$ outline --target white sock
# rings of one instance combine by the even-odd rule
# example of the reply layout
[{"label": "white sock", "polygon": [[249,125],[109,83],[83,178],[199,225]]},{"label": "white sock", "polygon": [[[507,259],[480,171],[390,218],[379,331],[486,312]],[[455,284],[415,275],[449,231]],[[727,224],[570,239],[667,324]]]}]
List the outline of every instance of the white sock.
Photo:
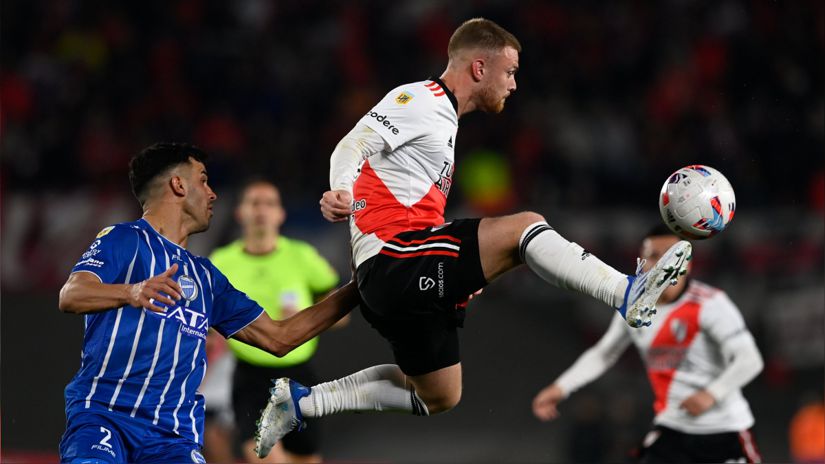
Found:
[{"label": "white sock", "polygon": [[627,276],[604,263],[577,244],[566,240],[545,222],[537,222],[527,227],[519,240],[519,252],[522,260],[542,279],[560,288],[574,290],[594,297],[617,309],[622,305],[628,283]]},{"label": "white sock", "polygon": [[299,406],[304,417],[320,417],[343,412],[366,412],[370,411],[405,412],[423,416],[429,415],[427,408],[412,386],[407,386],[405,375],[397,365],[377,365],[342,378],[312,386],[310,395],[299,399]]}]

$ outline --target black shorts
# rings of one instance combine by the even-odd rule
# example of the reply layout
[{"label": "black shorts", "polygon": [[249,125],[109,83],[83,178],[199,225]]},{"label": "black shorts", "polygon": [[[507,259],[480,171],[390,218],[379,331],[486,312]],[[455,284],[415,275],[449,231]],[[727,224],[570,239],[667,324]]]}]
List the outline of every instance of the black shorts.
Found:
[{"label": "black shorts", "polygon": [[761,457],[749,430],[738,432],[730,432],[711,434],[690,434],[681,432],[665,427],[656,425],[648,434],[642,447],[640,459],[642,463],[739,462],[761,462]]},{"label": "black shorts", "polygon": [[391,345],[397,363],[405,374],[413,376],[428,373],[460,362],[457,328],[463,326],[464,308],[469,296],[486,285],[481,265],[478,244],[478,228],[480,219],[465,219],[451,222],[439,227],[401,233],[394,236],[378,254],[361,264],[357,271],[359,290],[362,298],[361,311],[365,318]]},{"label": "black shorts", "polygon": [[[305,363],[282,368],[263,367],[254,365],[238,360],[233,377],[232,398],[232,404],[239,433],[238,437],[241,443],[254,438],[257,429],[256,423],[270,395],[269,390],[273,385],[270,379],[276,379],[282,377],[288,377],[308,386],[315,385],[318,381],[312,369]],[[283,448],[294,455],[308,456],[319,453],[321,436],[319,428],[320,424],[316,419],[306,419],[307,427],[304,431],[288,433],[282,440]]]}]

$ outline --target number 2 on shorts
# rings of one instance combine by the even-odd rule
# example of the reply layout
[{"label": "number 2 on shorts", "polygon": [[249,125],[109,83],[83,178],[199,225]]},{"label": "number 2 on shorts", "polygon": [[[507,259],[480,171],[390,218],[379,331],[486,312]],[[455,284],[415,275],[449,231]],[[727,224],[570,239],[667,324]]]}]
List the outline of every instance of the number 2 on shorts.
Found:
[{"label": "number 2 on shorts", "polygon": [[100,428],[100,432],[104,433],[106,435],[100,440],[99,444],[106,447],[111,449],[113,447],[112,446],[109,442],[112,436],[112,434],[110,430],[106,428],[101,426]]}]

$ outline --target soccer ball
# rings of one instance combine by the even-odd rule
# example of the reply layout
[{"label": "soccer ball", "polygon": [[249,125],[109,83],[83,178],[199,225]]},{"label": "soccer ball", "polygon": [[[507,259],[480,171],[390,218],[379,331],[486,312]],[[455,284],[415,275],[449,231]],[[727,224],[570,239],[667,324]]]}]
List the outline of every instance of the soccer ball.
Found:
[{"label": "soccer ball", "polygon": [[703,165],[690,165],[675,171],[664,183],[659,198],[659,207],[662,218],[667,226],[676,234],[683,238],[694,240],[709,238],[724,230],[733,218],[736,204],[734,191],[728,180],[716,169]]}]

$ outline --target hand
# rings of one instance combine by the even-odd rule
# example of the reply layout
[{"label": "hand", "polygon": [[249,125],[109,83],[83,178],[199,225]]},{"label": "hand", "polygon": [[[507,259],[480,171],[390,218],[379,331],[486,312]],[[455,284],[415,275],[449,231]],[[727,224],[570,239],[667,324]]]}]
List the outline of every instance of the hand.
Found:
[{"label": "hand", "polygon": [[680,404],[679,408],[686,410],[687,413],[695,417],[701,415],[716,404],[716,399],[711,394],[704,390],[702,390],[687,398]]},{"label": "hand", "polygon": [[565,399],[566,395],[561,388],[554,383],[539,392],[534,399],[532,407],[535,416],[542,421],[549,421],[555,419],[560,415],[557,409],[558,403]]},{"label": "hand", "polygon": [[144,281],[134,284],[129,287],[129,294],[128,301],[130,305],[139,308],[144,308],[154,312],[165,313],[167,310],[153,303],[159,302],[169,306],[173,306],[177,300],[181,300],[181,290],[178,284],[172,278],[178,269],[178,265],[174,264],[168,269],[162,273]]},{"label": "hand", "polygon": [[347,220],[352,212],[352,195],[346,190],[325,191],[320,202],[322,215],[330,222],[339,222]]}]

